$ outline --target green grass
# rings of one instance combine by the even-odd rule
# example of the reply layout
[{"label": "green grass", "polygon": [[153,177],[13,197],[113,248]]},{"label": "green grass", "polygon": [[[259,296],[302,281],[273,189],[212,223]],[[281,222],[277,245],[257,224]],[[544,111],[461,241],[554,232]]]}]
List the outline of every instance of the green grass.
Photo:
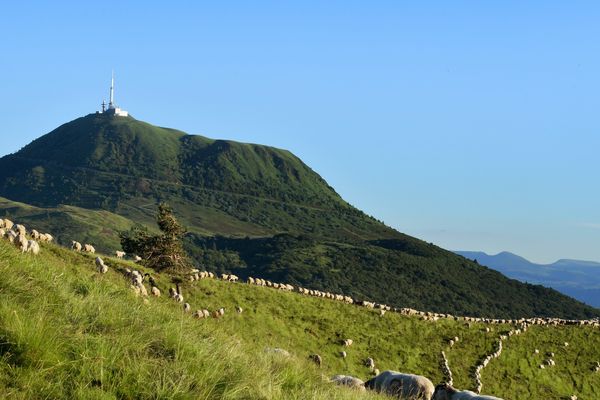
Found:
[{"label": "green grass", "polygon": [[[362,362],[372,356],[380,370],[390,369],[427,375],[435,384],[443,379],[439,368],[439,352],[446,350],[457,386],[471,388],[470,370],[478,360],[490,351],[497,336],[511,328],[507,325],[493,326],[494,332],[484,333],[484,325],[445,320],[431,322],[388,312],[383,318],[375,311],[331,301],[244,284],[207,280],[184,283],[182,291],[193,310],[226,308],[225,316],[220,319],[197,320],[182,312],[181,306],[166,297],[150,298],[147,303],[133,295],[121,271],[133,264],[106,257],[110,270],[106,275],[96,274],[92,257],[74,253],[55,245],[43,245],[40,256],[23,255],[4,241],[0,243],[0,398],[187,399],[375,399],[374,395],[362,395],[325,383],[322,377],[342,373],[366,379],[371,375]],[[558,399],[576,393],[581,400],[598,398],[600,394],[600,374],[591,373],[591,363],[600,360],[600,332],[590,327],[536,327],[523,334],[506,340],[504,353],[483,371],[484,391],[508,399]],[[546,351],[555,351],[557,367],[541,370],[537,367]],[[267,354],[264,347],[281,347],[293,354],[289,359]],[[346,360],[338,356],[343,338],[354,339]],[[170,275],[155,275],[164,294],[172,284]],[[324,357],[321,370],[306,359],[313,352]],[[453,349],[447,349],[446,340],[456,335],[461,339]],[[237,304],[245,309],[241,315],[234,312]],[[540,348],[542,355],[533,355],[534,348]],[[566,340],[570,347],[561,346]]]}]

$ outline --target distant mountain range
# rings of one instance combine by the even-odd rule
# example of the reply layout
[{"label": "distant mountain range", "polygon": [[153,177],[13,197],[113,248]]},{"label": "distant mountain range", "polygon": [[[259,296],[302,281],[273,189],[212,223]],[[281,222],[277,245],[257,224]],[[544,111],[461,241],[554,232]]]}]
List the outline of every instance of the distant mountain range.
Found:
[{"label": "distant mountain range", "polygon": [[52,232],[59,243],[69,245],[72,239],[94,244],[100,252],[112,253],[119,248],[118,232],[140,223],[155,230],[155,214],[158,202],[167,201],[188,231],[184,245],[197,265],[217,273],[230,271],[241,277],[253,276],[321,290],[347,294],[358,299],[369,299],[390,305],[457,314],[496,317],[555,316],[586,318],[600,315],[600,311],[556,291],[538,285],[524,284],[434,245],[396,231],[347,203],[326,181],[291,152],[267,146],[212,139],[150,124],[131,117],[117,117],[104,114],[91,114],[67,123],[42,136],[15,153],[0,158],[0,207],[0,214],[32,227]]},{"label": "distant mountain range", "polygon": [[496,270],[514,279],[524,282],[539,284],[550,287],[595,307],[600,307],[600,263],[598,262],[564,259],[559,260],[551,264],[536,264],[520,256],[507,252],[502,252],[496,255],[489,255],[483,252],[465,251],[456,251],[456,253],[472,260],[476,260],[480,264]]}]

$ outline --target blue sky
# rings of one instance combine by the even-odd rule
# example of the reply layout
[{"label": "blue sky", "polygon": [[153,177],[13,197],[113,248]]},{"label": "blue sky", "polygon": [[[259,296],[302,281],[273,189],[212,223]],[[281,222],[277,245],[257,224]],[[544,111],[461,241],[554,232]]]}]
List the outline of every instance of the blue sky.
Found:
[{"label": "blue sky", "polygon": [[600,77],[600,3],[572,1],[436,2],[371,1],[207,2],[75,2],[4,3],[0,15],[0,76],[2,81],[0,155],[13,152],[65,122],[98,109],[101,101],[107,99],[111,68],[116,71],[116,102],[139,119],[212,137],[267,144],[291,150],[325,178],[349,202],[399,230],[450,249],[514,252],[541,263],[561,258],[600,260],[600,186],[598,182],[600,143]]}]

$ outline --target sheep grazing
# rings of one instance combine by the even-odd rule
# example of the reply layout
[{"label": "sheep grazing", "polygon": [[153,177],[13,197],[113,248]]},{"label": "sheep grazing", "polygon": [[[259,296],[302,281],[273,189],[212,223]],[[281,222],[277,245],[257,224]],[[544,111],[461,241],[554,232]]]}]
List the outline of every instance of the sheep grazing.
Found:
[{"label": "sheep grazing", "polygon": [[308,358],[320,367],[321,367],[322,363],[322,359],[320,355],[316,354],[310,354]]},{"label": "sheep grazing", "polygon": [[14,224],[14,229],[19,235],[26,236],[27,232],[26,227],[20,224],[16,224],[15,226]]},{"label": "sheep grazing", "polygon": [[349,347],[353,344],[353,340],[351,339],[344,339],[343,342],[343,344],[345,347]]},{"label": "sheep grazing", "polygon": [[115,254],[118,259],[123,259],[126,253],[122,251],[117,251],[119,250],[115,251]]},{"label": "sheep grazing", "polygon": [[183,308],[184,312],[186,312],[186,313],[191,311],[191,307],[189,303],[184,303]]},{"label": "sheep grazing", "polygon": [[444,383],[436,386],[431,400],[503,400],[497,397],[484,395],[479,395],[471,391],[460,391],[454,388],[450,384]]},{"label": "sheep grazing", "polygon": [[156,297],[160,297],[161,293],[159,289],[155,286],[152,286],[151,289],[151,294]]},{"label": "sheep grazing", "polygon": [[286,350],[281,348],[275,347],[276,348],[266,347],[265,350],[266,353],[270,353],[278,355],[284,357],[289,357],[292,355]]},{"label": "sheep grazing", "polygon": [[30,233],[30,236],[35,240],[39,240],[40,238],[40,234],[37,230],[33,229],[32,229]]},{"label": "sheep grazing", "polygon": [[344,375],[334,375],[330,380],[330,382],[334,383],[341,386],[344,386],[361,391],[365,391],[365,383],[358,378],[352,376]]},{"label": "sheep grazing", "polygon": [[385,371],[363,384],[367,389],[390,395],[399,399],[431,399],[435,388],[432,382],[427,378],[423,376],[403,373],[392,371]]},{"label": "sheep grazing", "polygon": [[241,314],[243,311],[242,307],[238,306],[235,307],[237,313]]},{"label": "sheep grazing", "polygon": [[25,235],[19,234],[18,235],[14,240],[13,243],[16,247],[20,249],[23,254],[27,251],[28,241]]},{"label": "sheep grazing", "polygon": [[42,242],[48,242],[46,243],[52,242],[54,238],[53,237],[51,234],[45,233],[41,233],[39,236],[39,241]]},{"label": "sheep grazing", "polygon": [[544,362],[546,366],[550,366],[551,367],[556,365],[555,361],[552,359],[548,359],[544,361]]},{"label": "sheep grazing", "polygon": [[11,220],[7,219],[3,219],[3,227],[7,230],[12,230],[14,224]]},{"label": "sheep grazing", "polygon": [[99,272],[103,274],[108,272],[108,268],[104,263],[104,262],[100,257],[96,257],[95,262],[98,272]]},{"label": "sheep grazing", "polygon": [[83,247],[83,251],[88,253],[93,254],[95,253],[95,249],[92,245],[88,244],[84,244]]},{"label": "sheep grazing", "polygon": [[178,293],[176,293],[174,297],[175,301],[181,303],[183,303],[184,299],[182,294]]},{"label": "sheep grazing", "polygon": [[136,255],[134,257],[134,261],[137,262],[142,261],[142,258],[140,256]]},{"label": "sheep grazing", "polygon": [[39,244],[34,240],[29,240],[28,243],[27,248],[27,252],[32,254],[35,255],[39,254],[40,248]]},{"label": "sheep grazing", "polygon": [[17,233],[12,230],[9,230],[6,234],[6,236],[8,240],[10,243],[14,243],[18,235],[17,234]]},{"label": "sheep grazing", "polygon": [[342,358],[346,358],[347,356],[347,355],[346,351],[342,351],[341,350],[340,355]]},{"label": "sheep grazing", "polygon": [[82,249],[82,244],[76,241],[72,241],[71,249],[80,252]]},{"label": "sheep grazing", "polygon": [[375,363],[373,359],[373,358],[370,357],[365,360],[365,366],[372,370],[375,368]]}]

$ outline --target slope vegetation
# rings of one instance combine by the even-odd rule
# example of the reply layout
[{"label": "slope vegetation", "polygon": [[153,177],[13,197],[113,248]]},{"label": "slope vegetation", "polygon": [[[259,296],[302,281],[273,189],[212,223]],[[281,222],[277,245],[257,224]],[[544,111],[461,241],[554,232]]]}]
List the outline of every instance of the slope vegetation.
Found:
[{"label": "slope vegetation", "polygon": [[[401,307],[408,306],[437,311],[503,317],[544,315],[580,318],[598,315],[599,311],[553,291],[511,280],[462,257],[396,231],[348,204],[317,174],[290,152],[270,147],[188,135],[180,131],[157,127],[135,119],[92,114],[67,123],[34,141],[16,153],[0,158],[0,196],[32,206],[0,204],[0,216],[14,215],[28,225],[46,224],[47,230],[56,234],[60,243],[89,240],[104,251],[117,249],[117,231],[139,222],[152,228],[157,202],[168,201],[190,233],[186,246],[198,265],[214,271],[235,271],[242,275],[256,275],[266,278],[281,279],[319,289],[335,290]],[[58,212],[59,218],[42,218]]]},{"label": "slope vegetation", "polygon": [[[371,356],[380,370],[391,369],[427,375],[435,383],[443,379],[439,365],[441,350],[447,354],[457,387],[473,388],[472,369],[479,361],[493,350],[498,337],[514,327],[495,324],[488,333],[484,324],[449,320],[428,321],[393,313],[381,316],[376,311],[342,303],[238,283],[231,283],[210,279],[187,283],[181,289],[192,310],[225,308],[225,315],[219,319],[195,319],[182,311],[181,305],[164,296],[145,301],[133,295],[122,272],[131,263],[105,258],[110,270],[105,276],[95,272],[92,257],[78,254],[54,245],[43,245],[41,254],[36,257],[21,254],[5,241],[0,241],[0,338],[0,394],[5,398],[85,398],[336,399],[381,398],[368,393],[363,395],[325,383],[321,376],[347,372],[365,379],[371,375],[363,360]],[[599,398],[600,394],[600,374],[592,371],[593,364],[600,360],[600,335],[597,328],[586,326],[532,326],[526,333],[506,339],[504,352],[482,371],[483,391],[508,399],[544,398],[561,399],[576,393],[581,399]],[[172,276],[154,275],[163,292],[172,285]],[[554,352],[555,367],[539,369],[546,352]],[[321,370],[306,359],[310,353],[319,353],[323,359]],[[280,347],[292,353],[289,358],[263,351],[267,348]],[[354,344],[347,349],[340,344],[344,338],[353,338]],[[453,347],[448,347],[448,339],[457,336],[461,340]],[[345,359],[338,355],[343,349],[349,354]],[[236,305],[243,308],[241,315],[234,311]]]}]

